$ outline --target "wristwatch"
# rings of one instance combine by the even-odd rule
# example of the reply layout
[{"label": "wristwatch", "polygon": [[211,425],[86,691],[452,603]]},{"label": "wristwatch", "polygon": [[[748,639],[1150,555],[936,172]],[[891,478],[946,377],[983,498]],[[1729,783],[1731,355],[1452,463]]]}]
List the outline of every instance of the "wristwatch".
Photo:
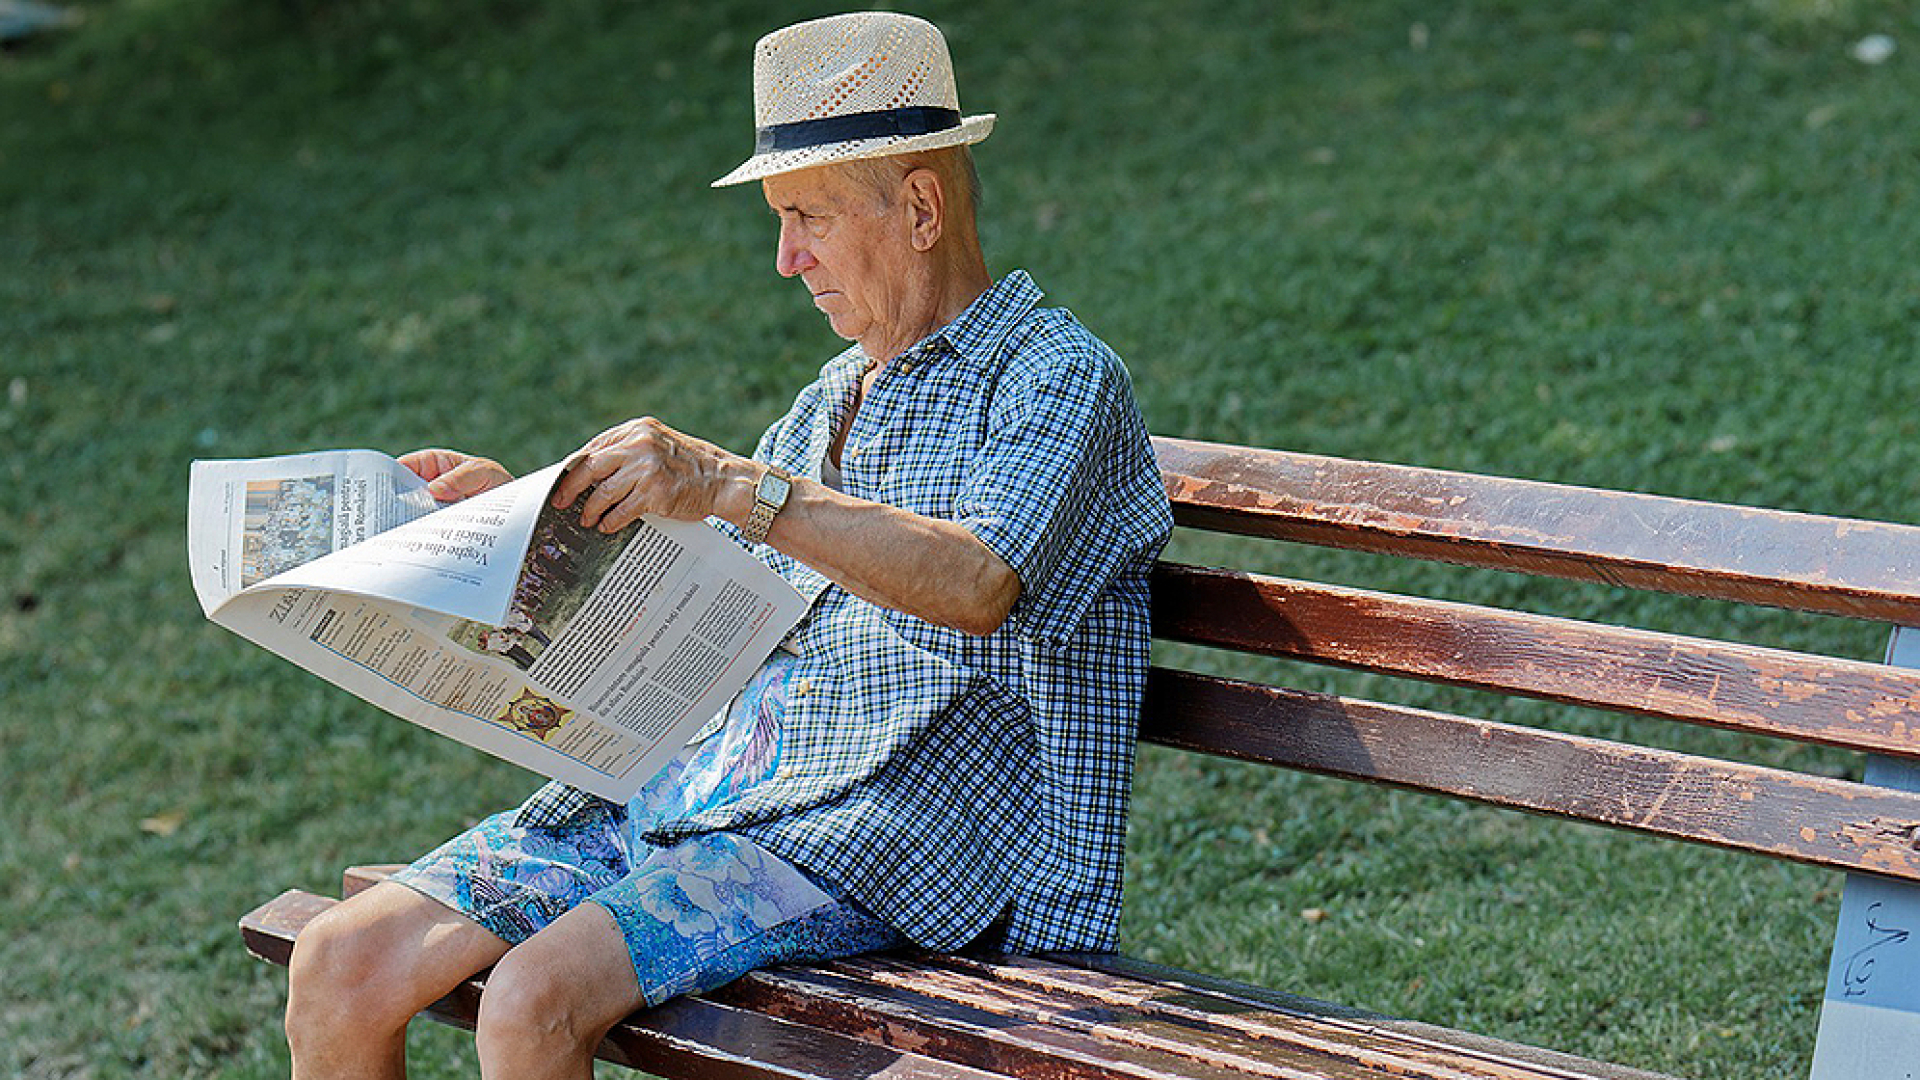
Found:
[{"label": "wristwatch", "polygon": [[744,527],[744,533],[748,542],[755,544],[764,543],[776,515],[785,504],[791,491],[791,479],[790,474],[776,466],[769,465],[756,486],[754,505]]}]

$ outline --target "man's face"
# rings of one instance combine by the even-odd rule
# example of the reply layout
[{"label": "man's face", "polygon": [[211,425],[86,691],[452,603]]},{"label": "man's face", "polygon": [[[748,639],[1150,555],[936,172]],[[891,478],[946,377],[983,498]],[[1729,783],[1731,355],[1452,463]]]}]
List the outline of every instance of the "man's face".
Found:
[{"label": "man's face", "polygon": [[907,257],[911,256],[910,221],[897,202],[890,208],[872,187],[841,168],[826,166],[763,179],[764,196],[780,222],[776,267],[781,276],[801,278],[838,337],[861,343],[871,357],[884,358],[876,349],[903,348],[912,341],[895,344],[890,340],[904,328]]}]

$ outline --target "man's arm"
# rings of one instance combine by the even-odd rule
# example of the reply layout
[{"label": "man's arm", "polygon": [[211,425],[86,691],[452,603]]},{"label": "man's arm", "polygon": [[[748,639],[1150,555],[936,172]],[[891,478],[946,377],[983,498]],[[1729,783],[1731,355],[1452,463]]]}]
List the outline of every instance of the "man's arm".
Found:
[{"label": "man's arm", "polygon": [[[1020,593],[1020,578],[1002,558],[961,525],[842,494],[814,481],[796,477],[788,500],[768,534],[769,543],[865,600],[977,636],[991,633],[1004,623]],[[679,432],[647,417],[610,429],[581,448],[554,491],[553,505],[568,508],[592,487],[581,509],[582,525],[616,533],[646,512],[687,521],[712,516],[743,524],[749,516],[764,465]]]},{"label": "man's arm", "polygon": [[[768,542],[862,598],[969,634],[986,635],[998,630],[1020,595],[1021,584],[1015,572],[1002,558],[961,524],[923,516],[889,505],[848,496],[809,479],[795,477],[791,495],[769,532]],[[752,487],[748,487],[748,510],[752,502]]]}]

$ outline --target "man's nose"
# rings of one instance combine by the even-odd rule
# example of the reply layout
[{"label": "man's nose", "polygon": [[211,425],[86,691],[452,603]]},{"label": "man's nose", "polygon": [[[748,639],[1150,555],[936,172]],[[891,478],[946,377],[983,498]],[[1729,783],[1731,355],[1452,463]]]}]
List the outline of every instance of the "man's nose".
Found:
[{"label": "man's nose", "polygon": [[791,278],[806,271],[817,264],[798,229],[789,223],[782,223],[777,250],[776,269],[781,276]]}]

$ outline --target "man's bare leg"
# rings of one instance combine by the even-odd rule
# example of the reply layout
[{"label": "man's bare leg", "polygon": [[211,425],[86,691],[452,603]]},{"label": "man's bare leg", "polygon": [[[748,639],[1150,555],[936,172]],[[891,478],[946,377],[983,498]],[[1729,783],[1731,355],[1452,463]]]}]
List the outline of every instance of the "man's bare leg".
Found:
[{"label": "man's bare leg", "polygon": [[293,1080],[400,1080],[405,1074],[405,1033],[408,1020],[468,977],[501,959],[509,944],[461,914],[400,884],[383,882],[331,908],[300,933],[291,959],[286,1029],[293,1056]]},{"label": "man's bare leg", "polygon": [[625,939],[611,913],[596,903],[582,903],[506,954],[490,977],[480,1005],[476,1034],[483,1078],[494,1080],[592,1080],[594,1048],[614,1024],[644,1003]]}]

